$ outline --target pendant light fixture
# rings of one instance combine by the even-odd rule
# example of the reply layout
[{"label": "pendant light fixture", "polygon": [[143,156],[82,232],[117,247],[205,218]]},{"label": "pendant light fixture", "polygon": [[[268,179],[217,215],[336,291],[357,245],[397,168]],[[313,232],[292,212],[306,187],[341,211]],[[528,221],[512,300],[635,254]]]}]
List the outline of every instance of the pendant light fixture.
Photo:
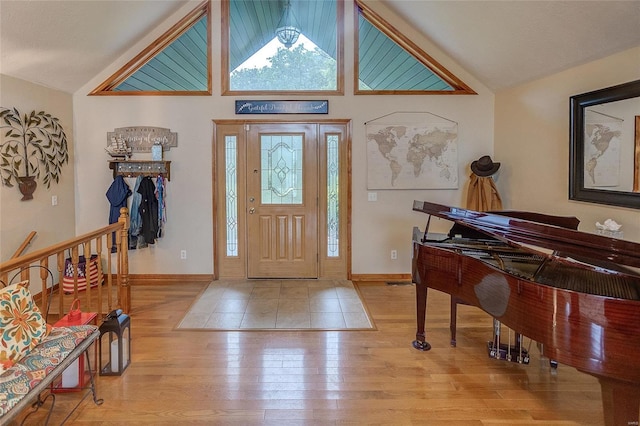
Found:
[{"label": "pendant light fixture", "polygon": [[291,1],[287,0],[282,16],[279,22],[275,34],[279,41],[288,49],[298,40],[301,30],[293,12],[291,9]]}]

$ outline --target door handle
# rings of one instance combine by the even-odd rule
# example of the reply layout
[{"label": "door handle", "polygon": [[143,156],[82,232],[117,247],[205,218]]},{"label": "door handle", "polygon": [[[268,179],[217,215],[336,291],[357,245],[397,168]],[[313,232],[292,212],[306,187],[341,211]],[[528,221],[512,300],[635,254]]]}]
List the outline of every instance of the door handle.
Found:
[{"label": "door handle", "polygon": [[249,214],[254,214],[255,212],[255,207],[254,209],[253,207],[249,209]]}]

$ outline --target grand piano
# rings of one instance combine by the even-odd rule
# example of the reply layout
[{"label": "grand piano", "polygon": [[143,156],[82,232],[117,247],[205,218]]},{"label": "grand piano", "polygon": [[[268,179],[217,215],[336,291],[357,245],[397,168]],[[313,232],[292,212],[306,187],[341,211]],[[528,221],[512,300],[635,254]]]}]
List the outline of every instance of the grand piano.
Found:
[{"label": "grand piano", "polygon": [[[532,214],[533,220],[528,220],[523,212],[515,212],[511,217],[509,212],[492,213],[480,212],[414,200],[413,210],[429,215],[425,231],[414,229],[413,243],[412,280],[416,284],[417,332],[413,346],[420,350],[429,350],[425,329],[427,293],[428,288],[448,293],[453,300],[478,307],[511,329],[540,343],[544,356],[596,377],[601,385],[605,426],[623,426],[638,425],[640,414],[640,272],[640,244],[578,231],[570,227],[541,223],[540,215]],[[454,222],[449,234],[431,234],[428,229],[432,216]]]}]

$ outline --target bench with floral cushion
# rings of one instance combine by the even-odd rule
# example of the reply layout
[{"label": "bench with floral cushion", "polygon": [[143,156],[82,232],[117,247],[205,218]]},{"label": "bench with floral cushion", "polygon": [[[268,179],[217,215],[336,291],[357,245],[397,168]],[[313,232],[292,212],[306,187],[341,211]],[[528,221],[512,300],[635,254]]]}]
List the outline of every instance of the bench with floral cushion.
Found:
[{"label": "bench with floral cushion", "polygon": [[[48,389],[57,377],[83,353],[88,362],[89,358],[88,348],[99,338],[99,329],[93,325],[86,325],[63,327],[52,327],[47,325],[40,311],[33,301],[27,287],[28,283],[22,282],[0,289],[0,392],[0,424],[4,425],[21,413],[26,407],[35,402],[36,410],[44,401],[40,395]],[[96,396],[95,384],[91,375],[91,389],[95,404],[103,403]],[[52,411],[56,395],[50,394],[53,401],[50,409]]]}]

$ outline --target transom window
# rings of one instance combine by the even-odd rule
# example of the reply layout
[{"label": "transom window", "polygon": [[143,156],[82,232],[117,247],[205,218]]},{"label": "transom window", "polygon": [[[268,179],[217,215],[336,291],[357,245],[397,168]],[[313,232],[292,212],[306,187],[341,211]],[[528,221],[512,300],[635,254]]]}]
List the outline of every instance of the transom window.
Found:
[{"label": "transom window", "polygon": [[[344,7],[346,0],[221,0],[222,56],[220,62],[223,95],[269,94],[288,95],[305,94],[344,95],[343,47],[344,43]],[[211,35],[216,23],[211,23],[211,1],[206,0],[94,90],[89,95],[212,95]],[[355,94],[401,95],[410,94],[475,94],[474,91],[361,1],[355,0],[354,43],[354,60],[353,73]]]},{"label": "transom window", "polygon": [[230,95],[253,92],[276,92],[281,93],[318,92],[333,94],[342,94],[342,37],[343,1],[333,0],[312,1],[304,0],[223,0],[222,12],[229,24],[222,29],[223,55],[223,93]]}]

